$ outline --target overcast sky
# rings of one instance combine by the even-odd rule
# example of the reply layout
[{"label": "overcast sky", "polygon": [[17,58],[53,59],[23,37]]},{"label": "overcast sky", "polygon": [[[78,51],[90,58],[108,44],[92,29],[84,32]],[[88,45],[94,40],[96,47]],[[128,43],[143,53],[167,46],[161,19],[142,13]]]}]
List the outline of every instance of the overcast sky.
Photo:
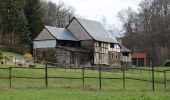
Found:
[{"label": "overcast sky", "polygon": [[139,3],[143,0],[50,0],[57,3],[58,1],[62,1],[68,5],[72,6],[76,11],[76,15],[81,16],[85,18],[102,22],[103,17],[107,18],[106,19],[106,23],[112,25],[112,24],[116,27],[120,27],[120,23],[118,18],[117,17],[117,13],[123,9],[125,9],[129,7],[133,8],[132,9],[137,11],[137,10]]}]

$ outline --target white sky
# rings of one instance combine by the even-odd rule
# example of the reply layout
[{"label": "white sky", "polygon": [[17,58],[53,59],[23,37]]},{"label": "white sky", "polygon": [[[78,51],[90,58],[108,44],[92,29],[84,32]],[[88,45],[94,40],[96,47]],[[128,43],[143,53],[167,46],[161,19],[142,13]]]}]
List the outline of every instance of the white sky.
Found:
[{"label": "white sky", "polygon": [[143,0],[50,0],[57,3],[58,1],[62,1],[68,5],[72,6],[76,11],[76,15],[89,19],[98,21],[102,22],[103,17],[107,18],[106,19],[106,23],[110,25],[114,25],[114,26],[119,28],[120,26],[120,22],[118,18],[117,17],[117,13],[123,9],[125,9],[129,7],[133,8],[132,9],[137,11],[139,3]]}]

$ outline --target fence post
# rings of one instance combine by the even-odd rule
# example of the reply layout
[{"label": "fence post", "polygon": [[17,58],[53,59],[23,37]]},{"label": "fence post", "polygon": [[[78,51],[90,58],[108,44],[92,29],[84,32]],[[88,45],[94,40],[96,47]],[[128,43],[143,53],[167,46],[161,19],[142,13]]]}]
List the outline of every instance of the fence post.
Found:
[{"label": "fence post", "polygon": [[84,88],[84,80],[85,82],[84,77],[84,67],[82,67],[82,76],[83,86]]},{"label": "fence post", "polygon": [[167,83],[166,76],[166,70],[164,70],[164,80],[165,90],[166,92],[166,81]]},{"label": "fence post", "polygon": [[132,75],[133,77],[134,70],[132,66]]},{"label": "fence post", "polygon": [[154,92],[155,88],[155,85],[154,82],[155,84],[154,80],[155,82],[154,77],[154,66],[152,64],[152,88]]},{"label": "fence post", "polygon": [[16,57],[14,57],[15,63],[15,67],[16,65]]},{"label": "fence post", "polygon": [[101,65],[99,63],[99,87],[101,91]]},{"label": "fence post", "polygon": [[48,86],[48,69],[47,64],[46,62],[45,69],[45,85],[47,89]]},{"label": "fence post", "polygon": [[123,73],[123,89],[125,89],[125,70],[123,66],[122,65]]},{"label": "fence post", "polygon": [[12,68],[10,66],[9,69],[9,87],[13,86],[11,84],[12,80],[11,73]]}]

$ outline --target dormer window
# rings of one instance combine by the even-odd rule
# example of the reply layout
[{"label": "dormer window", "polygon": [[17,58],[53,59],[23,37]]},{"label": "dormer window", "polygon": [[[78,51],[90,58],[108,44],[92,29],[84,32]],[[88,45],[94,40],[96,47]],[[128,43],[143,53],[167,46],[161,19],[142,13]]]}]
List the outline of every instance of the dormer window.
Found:
[{"label": "dormer window", "polygon": [[110,45],[110,48],[114,48],[114,44],[112,42]]}]

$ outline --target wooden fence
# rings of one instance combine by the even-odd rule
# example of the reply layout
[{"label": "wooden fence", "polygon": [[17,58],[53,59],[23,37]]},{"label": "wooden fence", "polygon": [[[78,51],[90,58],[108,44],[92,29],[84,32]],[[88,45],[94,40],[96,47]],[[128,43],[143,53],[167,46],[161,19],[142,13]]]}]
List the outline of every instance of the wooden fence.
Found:
[{"label": "wooden fence", "polygon": [[[170,80],[167,80],[167,72],[170,72],[170,70],[165,70],[161,71],[152,69],[133,68],[126,68],[124,67],[120,68],[116,68],[100,67],[102,66],[96,67],[89,67],[73,68],[67,68],[61,67],[58,69],[65,69],[65,70],[69,69],[73,69],[77,70],[77,69],[81,70],[82,75],[79,77],[60,77],[52,76],[48,76],[48,69],[55,69],[59,67],[48,67],[48,63],[47,65],[46,63],[44,68],[38,68],[22,67],[11,67],[5,68],[0,67],[0,69],[7,70],[9,71],[9,76],[7,77],[1,77],[0,75],[0,79],[8,79],[9,81],[9,87],[12,87],[12,80],[13,78],[18,79],[22,79],[20,78],[27,79],[40,79],[44,80],[45,87],[48,88],[48,79],[69,79],[82,80],[82,84],[84,87],[86,79],[98,79],[99,84],[99,88],[101,91],[102,87],[102,80],[122,80],[123,85],[122,88],[125,89],[126,87],[126,81],[127,79],[134,80],[150,82],[152,83],[152,88],[154,92],[155,88],[155,83],[159,83],[164,84],[164,87],[166,91],[167,84]],[[13,69],[32,69],[36,70],[40,69],[45,71],[44,72],[45,76],[43,77],[30,77],[16,76],[13,74],[12,73]],[[134,72],[137,71],[144,71],[148,72],[151,76],[151,80],[149,79],[135,78],[135,77],[126,76],[126,71],[128,71],[131,70],[133,76]],[[110,70],[121,70],[122,76],[118,78],[119,77],[115,78],[107,77],[102,77],[102,71],[108,71]],[[98,77],[89,77],[85,76],[85,71],[88,70],[93,70],[98,71]],[[162,73],[164,74],[164,78],[163,81],[161,81],[155,80],[154,74],[156,73]]]}]

